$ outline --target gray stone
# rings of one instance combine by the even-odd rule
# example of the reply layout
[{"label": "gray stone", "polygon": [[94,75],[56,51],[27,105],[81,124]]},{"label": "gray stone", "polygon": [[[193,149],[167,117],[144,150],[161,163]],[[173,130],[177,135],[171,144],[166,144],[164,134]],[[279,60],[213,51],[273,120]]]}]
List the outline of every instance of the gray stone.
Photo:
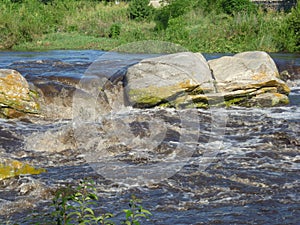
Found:
[{"label": "gray stone", "polygon": [[252,52],[246,52],[237,54],[233,56],[228,56],[222,57],[218,59],[210,60],[208,63],[213,72],[214,77],[216,80],[218,92],[239,90],[242,89],[258,89],[264,87],[276,87],[279,93],[288,94],[290,91],[289,87],[283,81],[279,79],[279,74],[276,66],[273,60],[267,53],[258,51]]},{"label": "gray stone", "polygon": [[199,53],[184,52],[173,54],[142,60],[141,62],[129,68],[126,75],[126,90],[130,104],[134,106],[143,107],[152,107],[163,103],[178,104],[176,99],[194,91],[201,93],[214,91],[213,79],[208,65],[204,57]]},{"label": "gray stone", "polygon": [[290,90],[286,83],[279,78],[279,74],[276,66],[271,57],[266,52],[255,51],[240,53],[233,56],[227,56],[207,62],[201,54],[196,54],[189,52],[178,53],[144,60],[128,69],[126,76],[127,82],[125,86],[128,97],[129,103],[136,107],[144,107],[163,106],[180,108],[183,107],[201,107],[206,108],[210,106],[228,106],[232,105],[251,106],[273,106],[277,105],[288,104],[288,95]]}]

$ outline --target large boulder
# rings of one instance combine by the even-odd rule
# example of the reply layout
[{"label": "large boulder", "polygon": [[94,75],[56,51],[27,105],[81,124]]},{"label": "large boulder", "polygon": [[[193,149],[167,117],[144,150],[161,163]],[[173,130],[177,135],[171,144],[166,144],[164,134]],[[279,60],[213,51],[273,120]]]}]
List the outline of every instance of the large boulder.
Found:
[{"label": "large boulder", "polygon": [[37,95],[34,91],[30,90],[29,85],[25,78],[18,72],[14,70],[8,69],[0,69],[0,117],[11,118],[18,117],[23,115],[27,113],[34,113],[34,114],[39,112],[39,105],[37,101]]},{"label": "large boulder", "polygon": [[214,91],[213,78],[212,78],[210,69],[205,58],[200,53],[182,52],[143,60],[128,69],[126,76],[126,90],[130,104],[136,107],[151,107],[159,105],[176,106],[190,104],[190,98],[187,96],[201,94]]},{"label": "large boulder", "polygon": [[167,106],[176,107],[206,107],[214,105],[221,106],[239,105],[242,106],[257,106],[261,107],[281,105],[289,103],[288,95],[290,90],[286,83],[279,78],[279,74],[275,63],[267,53],[258,51],[251,51],[237,54],[233,56],[227,56],[212,60],[207,62],[201,54],[197,53],[185,52],[162,56],[156,58],[146,59],[128,69],[125,84],[129,102],[132,106],[139,107]]},{"label": "large boulder", "polygon": [[[259,51],[253,51],[251,52],[245,52],[237,54],[233,56],[227,56],[208,61],[210,67],[213,73],[213,75],[216,81],[216,87],[219,93],[223,93],[226,102],[247,106],[273,106],[288,103],[287,95],[289,94],[290,90],[286,83],[279,78],[279,74],[276,66],[273,60],[267,53]],[[239,95],[234,94],[239,92]]]}]

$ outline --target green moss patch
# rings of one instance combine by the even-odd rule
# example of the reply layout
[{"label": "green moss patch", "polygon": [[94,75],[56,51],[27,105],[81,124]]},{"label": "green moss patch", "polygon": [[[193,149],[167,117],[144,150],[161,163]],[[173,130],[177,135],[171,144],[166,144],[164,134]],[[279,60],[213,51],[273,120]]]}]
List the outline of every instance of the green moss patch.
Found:
[{"label": "green moss patch", "polygon": [[26,163],[21,162],[16,160],[6,160],[4,163],[0,163],[0,180],[10,178],[21,175],[30,174],[32,175],[41,173],[46,172],[46,169],[40,168],[36,168]]}]

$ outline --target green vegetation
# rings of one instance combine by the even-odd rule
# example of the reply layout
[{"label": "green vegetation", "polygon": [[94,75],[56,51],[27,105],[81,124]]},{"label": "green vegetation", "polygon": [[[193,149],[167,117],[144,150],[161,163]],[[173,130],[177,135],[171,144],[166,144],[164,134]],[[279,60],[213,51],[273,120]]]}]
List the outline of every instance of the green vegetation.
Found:
[{"label": "green vegetation", "polygon": [[129,207],[131,208],[127,209],[125,209],[122,211],[126,213],[125,218],[126,218],[123,222],[123,224],[128,225],[140,225],[140,221],[144,218],[148,218],[149,215],[152,215],[148,210],[144,209],[142,205],[139,204],[142,202],[142,201],[133,195],[130,200]]},{"label": "green vegetation", "polygon": [[257,8],[254,4],[247,0],[219,0],[218,3],[220,9],[225,13],[230,15],[234,15],[237,12],[251,13],[255,13]]},{"label": "green vegetation", "polygon": [[[58,189],[55,193],[50,207],[48,212],[43,214],[39,213],[36,215],[30,215],[26,220],[31,222],[38,221],[34,224],[69,225],[77,224],[84,225],[95,225],[99,224],[104,225],[113,225],[116,223],[111,220],[115,216],[111,213],[97,213],[96,209],[99,204],[99,200],[96,191],[95,185],[93,180],[81,180],[76,188],[69,186]],[[128,225],[139,225],[145,219],[149,218],[152,214],[141,205],[142,201],[133,195],[130,200],[129,205],[129,209],[125,209],[121,212],[125,213],[125,219],[119,222]]]},{"label": "green vegetation", "polygon": [[138,21],[140,21],[145,19],[149,17],[152,13],[152,7],[148,4],[150,4],[150,0],[131,0],[129,4],[128,10],[130,19],[140,20]]},{"label": "green vegetation", "polygon": [[50,0],[46,1],[38,0],[24,0],[20,1],[0,0],[0,49],[27,50],[72,49],[94,49],[109,50],[123,44],[145,40],[153,40],[166,41],[181,45],[191,51],[210,52],[237,52],[251,50],[261,50],[271,52],[300,52],[299,25],[300,4],[290,12],[278,12],[260,8],[247,0],[165,0],[166,6],[156,9],[147,5],[150,0],[143,0],[121,1],[119,5],[111,1],[83,0]]}]

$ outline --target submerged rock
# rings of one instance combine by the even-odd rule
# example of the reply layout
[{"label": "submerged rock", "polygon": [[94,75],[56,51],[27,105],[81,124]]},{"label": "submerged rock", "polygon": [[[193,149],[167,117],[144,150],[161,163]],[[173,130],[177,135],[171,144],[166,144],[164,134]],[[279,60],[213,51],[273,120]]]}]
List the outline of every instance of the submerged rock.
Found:
[{"label": "submerged rock", "polygon": [[32,90],[30,90],[29,85],[24,77],[18,72],[14,70],[8,69],[0,69],[0,117],[13,118],[21,116],[27,113],[31,113],[35,114],[39,112],[39,105],[37,101],[37,93]]}]

